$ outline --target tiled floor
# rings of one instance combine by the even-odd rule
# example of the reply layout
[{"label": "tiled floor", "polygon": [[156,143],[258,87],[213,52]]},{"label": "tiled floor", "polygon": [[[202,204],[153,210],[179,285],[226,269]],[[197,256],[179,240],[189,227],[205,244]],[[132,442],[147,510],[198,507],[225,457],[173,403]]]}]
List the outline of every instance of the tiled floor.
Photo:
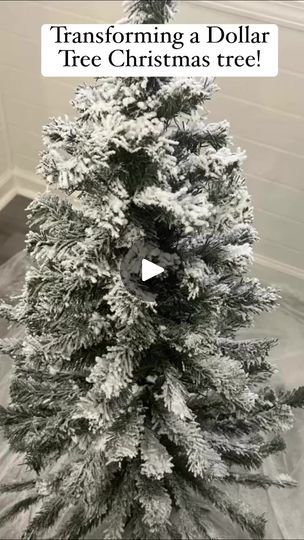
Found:
[{"label": "tiled floor", "polygon": [[3,263],[24,247],[24,240],[27,229],[25,209],[31,201],[29,199],[21,196],[16,196],[0,213],[0,264]]}]

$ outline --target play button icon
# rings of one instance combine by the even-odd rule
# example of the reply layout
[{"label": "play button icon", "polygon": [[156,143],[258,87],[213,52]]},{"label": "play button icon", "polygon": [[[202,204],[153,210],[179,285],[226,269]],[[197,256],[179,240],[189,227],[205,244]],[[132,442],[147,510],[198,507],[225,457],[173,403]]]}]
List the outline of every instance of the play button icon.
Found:
[{"label": "play button icon", "polygon": [[133,243],[122,259],[120,267],[120,273],[122,281],[126,288],[130,293],[138,298],[147,302],[153,302],[157,299],[163,298],[167,293],[169,283],[176,271],[180,266],[180,260],[176,253],[162,250],[156,243],[141,238]]},{"label": "play button icon", "polygon": [[146,259],[142,259],[142,269],[141,273],[142,277],[142,281],[146,281],[164,272],[164,268]]}]

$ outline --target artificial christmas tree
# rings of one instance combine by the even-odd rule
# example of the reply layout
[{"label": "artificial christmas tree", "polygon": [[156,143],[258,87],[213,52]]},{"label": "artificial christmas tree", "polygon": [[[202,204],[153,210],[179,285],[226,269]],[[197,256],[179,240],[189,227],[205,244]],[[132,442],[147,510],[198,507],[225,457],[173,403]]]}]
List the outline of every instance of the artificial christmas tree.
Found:
[{"label": "artificial christmas tree", "polygon": [[[30,205],[27,249],[31,260],[22,297],[13,305],[1,305],[1,316],[25,327],[24,340],[3,342],[0,350],[11,355],[15,364],[10,406],[0,412],[1,424],[13,450],[24,455],[27,465],[35,474],[23,482],[2,486],[2,491],[25,492],[19,501],[0,517],[0,525],[33,505],[36,510],[22,538],[31,539],[53,536],[62,539],[82,538],[97,525],[101,539],[217,538],[211,508],[215,507],[255,538],[263,537],[265,518],[230,496],[230,484],[269,487],[287,487],[295,484],[287,477],[270,478],[257,470],[266,457],[285,448],[280,433],[292,424],[291,407],[303,405],[303,391],[277,392],[268,385],[273,369],[267,358],[275,339],[243,340],[237,335],[240,328],[251,325],[256,314],[273,309],[278,299],[275,291],[246,276],[256,238],[252,210],[242,172],[243,153],[232,149],[228,123],[208,124],[204,119],[203,106],[217,88],[212,80],[143,78],[139,79],[107,79],[78,87],[73,103],[77,114],[75,119],[53,119],[43,132],[45,148],[39,168],[50,189]],[[122,262],[134,243],[143,240],[180,262],[158,276],[154,302],[132,295],[124,285],[120,274]],[[127,5],[129,23],[161,23],[169,21],[175,7],[174,0],[135,0]]]}]

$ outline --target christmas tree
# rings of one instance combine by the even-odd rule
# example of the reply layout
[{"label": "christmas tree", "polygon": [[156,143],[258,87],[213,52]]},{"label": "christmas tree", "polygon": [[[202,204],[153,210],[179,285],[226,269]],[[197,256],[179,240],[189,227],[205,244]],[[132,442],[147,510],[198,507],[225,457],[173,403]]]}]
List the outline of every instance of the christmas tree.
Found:
[{"label": "christmas tree", "polygon": [[[18,501],[0,516],[0,525],[32,506],[35,511],[22,537],[28,540],[45,536],[63,539],[82,538],[97,525],[103,539],[217,538],[211,518],[213,507],[224,514],[255,538],[263,538],[265,518],[231,496],[231,485],[292,487],[295,483],[286,476],[270,478],[258,470],[266,457],[285,448],[281,433],[292,425],[291,407],[303,405],[303,389],[288,393],[272,389],[268,383],[274,369],[267,357],[275,339],[240,339],[239,329],[252,325],[255,315],[272,309],[277,303],[276,291],[247,276],[256,235],[251,204],[242,172],[243,152],[233,149],[227,122],[207,123],[204,106],[217,89],[213,79],[115,78],[79,86],[74,97],[75,118],[53,118],[43,131],[44,150],[39,167],[49,190],[30,204],[27,250],[31,259],[22,296],[15,302],[1,304],[1,315],[13,323],[26,327],[23,340],[3,341],[0,349],[15,359],[10,405],[0,411],[1,425],[13,451],[21,454],[33,474],[28,480],[0,487],[2,492],[19,492]],[[160,286],[156,299],[150,303],[129,293],[122,281],[119,268],[127,252],[140,238],[179,258],[180,266],[158,277]],[[134,0],[128,3],[128,23],[167,23],[175,9],[175,0]]]}]

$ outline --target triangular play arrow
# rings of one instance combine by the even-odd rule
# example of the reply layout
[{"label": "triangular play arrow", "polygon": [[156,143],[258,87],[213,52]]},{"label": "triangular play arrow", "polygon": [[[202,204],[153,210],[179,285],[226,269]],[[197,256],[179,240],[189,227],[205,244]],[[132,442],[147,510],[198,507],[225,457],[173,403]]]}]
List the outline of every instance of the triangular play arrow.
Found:
[{"label": "triangular play arrow", "polygon": [[151,262],[146,259],[142,259],[142,281],[146,281],[164,272],[164,268]]}]

